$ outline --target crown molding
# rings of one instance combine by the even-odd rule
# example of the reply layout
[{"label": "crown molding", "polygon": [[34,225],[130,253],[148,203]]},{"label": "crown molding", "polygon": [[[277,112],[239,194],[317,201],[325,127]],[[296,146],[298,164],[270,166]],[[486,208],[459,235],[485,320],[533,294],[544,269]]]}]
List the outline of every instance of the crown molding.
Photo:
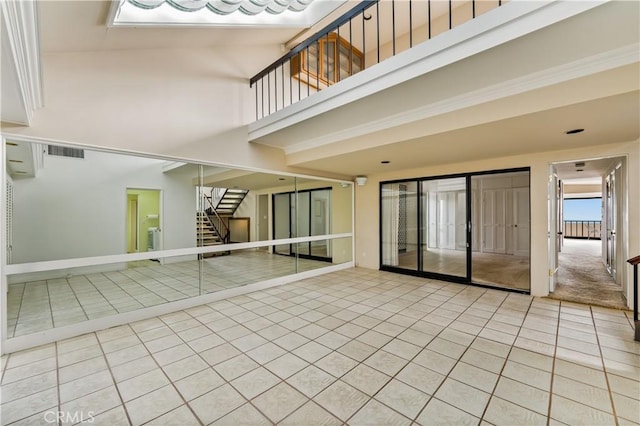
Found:
[{"label": "crown molding", "polygon": [[23,0],[21,1],[0,1],[0,10],[2,29],[2,51],[3,71],[10,70],[10,74],[4,80],[6,85],[8,79],[14,90],[9,90],[19,98],[12,97],[6,102],[19,103],[17,107],[22,110],[22,120],[8,119],[6,121],[30,126],[34,111],[42,107],[43,103],[42,77],[39,38],[37,2],[33,0]]}]

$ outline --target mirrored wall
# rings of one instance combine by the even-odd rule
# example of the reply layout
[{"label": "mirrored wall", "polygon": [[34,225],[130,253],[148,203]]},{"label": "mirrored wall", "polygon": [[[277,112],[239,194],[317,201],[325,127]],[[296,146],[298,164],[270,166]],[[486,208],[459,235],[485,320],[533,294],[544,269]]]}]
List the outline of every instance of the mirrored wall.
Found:
[{"label": "mirrored wall", "polygon": [[530,234],[529,169],[516,169],[511,170],[461,174],[453,176],[429,177],[381,183],[380,191],[381,225],[381,269],[443,279],[463,283],[472,283],[526,292],[530,291]]},{"label": "mirrored wall", "polygon": [[[5,142],[6,201],[3,205],[6,221],[6,256],[2,270],[5,275],[7,314],[5,336],[9,339],[157,306],[334,266],[352,262],[352,187],[350,183],[257,172],[111,152],[10,141]],[[287,193],[288,206],[283,211],[280,196]]]}]

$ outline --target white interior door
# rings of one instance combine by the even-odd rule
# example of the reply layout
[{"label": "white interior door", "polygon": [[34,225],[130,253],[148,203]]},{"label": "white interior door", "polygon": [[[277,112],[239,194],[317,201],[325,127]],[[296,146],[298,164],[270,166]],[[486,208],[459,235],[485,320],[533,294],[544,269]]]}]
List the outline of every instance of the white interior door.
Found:
[{"label": "white interior door", "polygon": [[495,197],[495,191],[489,190],[484,190],[482,197],[482,251],[485,252],[491,253],[495,252],[495,213],[494,209],[495,203],[494,199]]},{"label": "white interior door", "polygon": [[494,253],[507,253],[507,190],[503,189],[483,190],[483,204],[482,208],[483,218],[483,252]]},{"label": "white interior door", "polygon": [[530,248],[530,213],[529,188],[513,188],[513,253],[517,256],[528,256]]},{"label": "white interior door", "polygon": [[437,193],[433,192],[428,192],[426,197],[427,201],[428,223],[427,235],[428,243],[429,248],[438,248],[438,238],[437,205]]},{"label": "white interior door", "polygon": [[455,232],[456,250],[466,250],[467,248],[466,221],[467,221],[466,214],[466,206],[467,200],[466,191],[458,191],[456,194],[456,201],[455,224]]}]

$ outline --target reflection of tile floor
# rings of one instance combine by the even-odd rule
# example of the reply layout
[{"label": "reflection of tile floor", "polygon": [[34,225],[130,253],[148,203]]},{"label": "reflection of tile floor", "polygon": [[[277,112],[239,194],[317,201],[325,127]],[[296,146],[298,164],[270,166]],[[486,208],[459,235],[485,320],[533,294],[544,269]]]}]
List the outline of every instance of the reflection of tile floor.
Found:
[{"label": "reflection of tile floor", "polygon": [[[199,295],[198,266],[196,261],[161,265],[154,262],[135,262],[135,267],[126,270],[98,273],[9,285],[8,304],[8,336],[13,337],[102,317]],[[208,293],[244,285],[272,278],[289,275],[295,272],[295,258],[270,254],[257,251],[248,251],[205,259],[203,292]],[[298,272],[330,265],[325,262],[298,259]]]},{"label": "reflection of tile floor", "polygon": [[639,421],[640,387],[640,343],[634,341],[629,313],[364,269],[350,269],[54,343],[2,357],[2,402],[0,412],[3,424],[42,424],[60,410],[63,416],[110,425],[145,424],[176,425],[223,424],[412,424],[500,424],[631,424]]}]

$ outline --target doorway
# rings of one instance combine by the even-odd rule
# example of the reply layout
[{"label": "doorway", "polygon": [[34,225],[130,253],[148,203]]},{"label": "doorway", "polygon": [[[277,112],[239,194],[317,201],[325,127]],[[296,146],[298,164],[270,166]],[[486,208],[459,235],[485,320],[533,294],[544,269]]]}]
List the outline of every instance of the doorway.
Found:
[{"label": "doorway", "polygon": [[625,258],[625,249],[622,243],[626,231],[623,213],[626,209],[625,178],[626,157],[612,157],[555,163],[550,166],[549,213],[550,242],[549,246],[550,276],[549,297],[572,302],[592,304],[617,309],[627,309],[624,281],[623,270],[619,260]]},{"label": "doorway", "polygon": [[128,188],[126,191],[127,202],[126,223],[126,229],[127,253],[136,253],[162,250],[161,225],[161,190],[138,189]]}]

